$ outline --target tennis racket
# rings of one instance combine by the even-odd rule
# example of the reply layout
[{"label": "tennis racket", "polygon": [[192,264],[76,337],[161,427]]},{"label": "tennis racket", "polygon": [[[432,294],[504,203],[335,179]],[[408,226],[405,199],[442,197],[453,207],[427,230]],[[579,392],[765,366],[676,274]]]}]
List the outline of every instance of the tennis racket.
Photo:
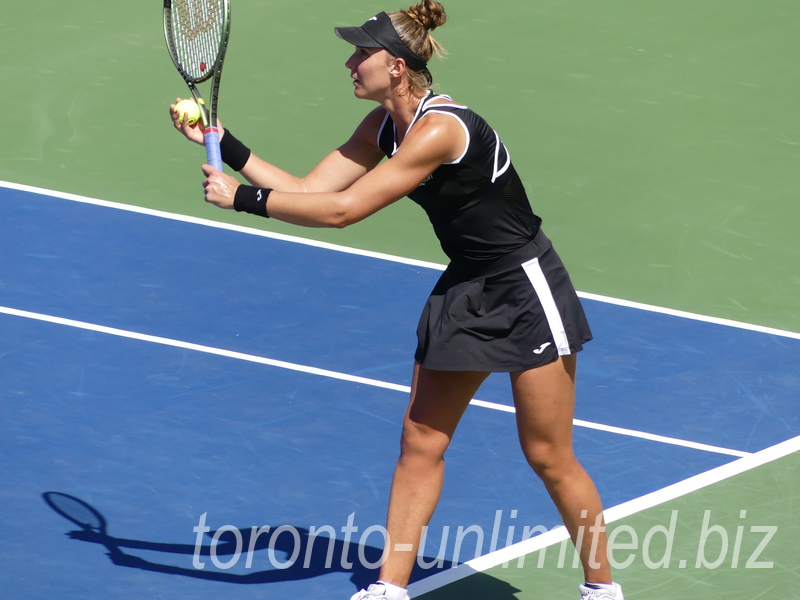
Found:
[{"label": "tennis racket", "polygon": [[[217,126],[217,104],[221,73],[230,31],[230,11],[229,0],[164,0],[164,31],[167,44],[174,65],[187,84],[200,110],[203,125],[208,164],[219,170],[223,169],[219,144],[219,130]],[[212,78],[210,94],[210,112],[195,85]]]},{"label": "tennis racket", "polygon": [[88,504],[80,499],[70,495],[57,492],[45,492],[43,496],[47,504],[60,515],[80,527],[85,531],[91,531],[106,536],[106,522],[104,518],[98,511]]}]

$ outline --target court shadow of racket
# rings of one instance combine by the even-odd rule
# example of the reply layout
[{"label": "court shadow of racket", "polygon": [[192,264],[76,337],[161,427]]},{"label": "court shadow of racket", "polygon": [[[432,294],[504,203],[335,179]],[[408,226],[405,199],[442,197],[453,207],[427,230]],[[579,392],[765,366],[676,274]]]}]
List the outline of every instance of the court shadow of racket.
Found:
[{"label": "court shadow of racket", "polygon": [[[162,543],[113,537],[107,533],[107,521],[99,511],[81,499],[61,492],[47,492],[42,495],[45,502],[58,514],[80,528],[66,533],[69,538],[101,545],[107,549],[109,558],[115,565],[162,573],[237,584],[261,584],[312,579],[336,572],[349,573],[351,582],[357,589],[365,587],[377,579],[379,569],[365,566],[354,555],[358,552],[367,564],[377,564],[382,554],[382,549],[370,546],[344,545],[344,541],[324,539],[324,553],[309,553],[311,560],[299,560],[287,568],[261,570],[245,574],[181,567],[149,561],[123,552],[123,548],[158,552],[207,558],[211,555],[211,545],[205,545],[198,548],[193,544]],[[514,594],[520,591],[507,583],[479,572],[478,577],[483,597],[490,597],[494,600],[515,600]],[[229,530],[218,536],[214,530],[206,533],[209,538],[217,537],[218,542],[214,548],[214,554],[217,558],[237,554],[237,541]],[[250,538],[253,527],[240,528],[243,547],[259,551],[268,547],[266,540],[259,538],[251,545]],[[288,546],[289,536],[278,536],[277,542],[271,542],[268,549],[289,555],[295,552],[294,541]],[[306,528],[294,528],[298,533],[300,541],[299,556],[304,557],[309,544],[313,539]],[[447,568],[446,563],[441,568],[435,567],[423,570],[416,567],[412,577],[413,582]],[[336,556],[337,560],[329,561],[327,554]],[[343,567],[341,563],[349,561],[349,567]],[[429,565],[433,562],[429,557],[425,559]]]},{"label": "court shadow of racket", "polygon": [[74,496],[58,492],[47,492],[42,495],[46,503],[58,514],[81,528],[67,534],[70,538],[99,543],[105,546],[109,552],[110,558],[116,563],[116,558],[123,554],[113,538],[107,535],[106,529],[107,525],[105,518],[94,507]]},{"label": "court shadow of racket", "polygon": [[[226,580],[223,578],[215,578],[213,573],[207,573],[151,562],[123,552],[122,548],[155,551],[169,554],[192,555],[195,551],[195,545],[183,544],[163,543],[113,537],[107,533],[107,522],[104,516],[95,508],[77,497],[63,493],[50,491],[42,494],[44,501],[58,514],[81,528],[66,533],[69,538],[101,545],[107,549],[109,557],[115,565],[159,572],[177,574],[208,579]],[[207,555],[210,548],[203,548],[202,552]]]}]

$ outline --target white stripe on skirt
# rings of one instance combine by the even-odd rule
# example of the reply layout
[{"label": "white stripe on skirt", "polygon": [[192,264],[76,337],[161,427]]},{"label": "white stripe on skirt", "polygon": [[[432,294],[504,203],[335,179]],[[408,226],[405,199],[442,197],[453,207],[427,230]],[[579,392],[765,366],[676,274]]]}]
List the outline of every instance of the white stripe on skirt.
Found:
[{"label": "white stripe on skirt", "polygon": [[540,301],[557,348],[559,356],[568,355],[571,353],[568,340],[562,320],[549,286],[539,263],[538,257],[521,264],[536,293]]}]

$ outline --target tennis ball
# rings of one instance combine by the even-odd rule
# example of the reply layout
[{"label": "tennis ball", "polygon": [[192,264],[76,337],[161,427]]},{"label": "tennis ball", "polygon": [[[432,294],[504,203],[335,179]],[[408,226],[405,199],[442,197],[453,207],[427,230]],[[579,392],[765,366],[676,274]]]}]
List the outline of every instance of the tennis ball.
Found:
[{"label": "tennis ball", "polygon": [[181,121],[185,120],[190,126],[194,126],[200,118],[201,114],[199,107],[193,100],[187,99],[186,100],[182,100],[175,105],[174,113],[181,116]]}]

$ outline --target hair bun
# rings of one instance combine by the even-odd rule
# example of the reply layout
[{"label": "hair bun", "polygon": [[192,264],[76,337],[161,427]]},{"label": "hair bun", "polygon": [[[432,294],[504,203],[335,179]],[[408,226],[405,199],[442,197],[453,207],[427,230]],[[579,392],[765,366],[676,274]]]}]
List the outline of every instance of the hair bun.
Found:
[{"label": "hair bun", "polygon": [[410,7],[407,11],[403,11],[425,28],[427,30],[432,30],[442,25],[446,22],[446,14],[444,8],[440,3],[433,0],[422,0],[424,1]]}]

